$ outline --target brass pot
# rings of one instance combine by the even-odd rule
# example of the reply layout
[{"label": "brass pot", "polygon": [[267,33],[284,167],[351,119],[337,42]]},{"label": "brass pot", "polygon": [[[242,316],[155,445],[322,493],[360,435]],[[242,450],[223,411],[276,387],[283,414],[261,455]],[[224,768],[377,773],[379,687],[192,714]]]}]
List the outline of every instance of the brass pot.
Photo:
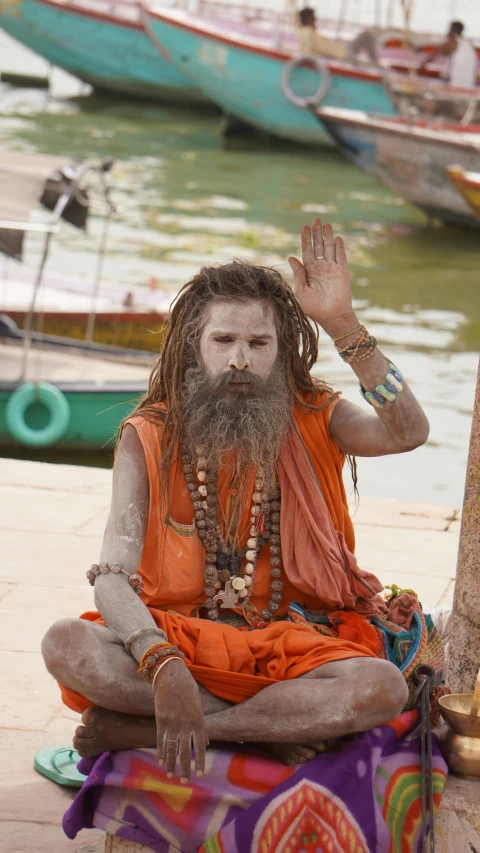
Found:
[{"label": "brass pot", "polygon": [[442,715],[449,726],[449,730],[446,738],[442,744],[442,750],[450,770],[457,774],[470,779],[480,779],[480,717],[477,712],[480,681],[480,672],[474,694],[454,694],[443,696],[439,700]]}]

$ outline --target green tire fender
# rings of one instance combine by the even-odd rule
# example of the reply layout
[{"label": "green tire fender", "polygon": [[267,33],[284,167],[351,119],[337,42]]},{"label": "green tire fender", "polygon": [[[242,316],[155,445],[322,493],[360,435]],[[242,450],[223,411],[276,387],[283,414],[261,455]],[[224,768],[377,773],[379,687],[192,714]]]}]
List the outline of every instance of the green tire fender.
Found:
[{"label": "green tire fender", "polygon": [[[5,412],[6,424],[10,435],[20,443],[30,447],[47,447],[53,445],[63,437],[70,423],[70,406],[65,396],[59,388],[52,384],[45,382],[36,383],[28,382],[17,387],[8,400]],[[34,429],[26,423],[25,416],[27,409],[36,402],[42,403],[49,412],[50,418],[48,424],[40,429]]]}]

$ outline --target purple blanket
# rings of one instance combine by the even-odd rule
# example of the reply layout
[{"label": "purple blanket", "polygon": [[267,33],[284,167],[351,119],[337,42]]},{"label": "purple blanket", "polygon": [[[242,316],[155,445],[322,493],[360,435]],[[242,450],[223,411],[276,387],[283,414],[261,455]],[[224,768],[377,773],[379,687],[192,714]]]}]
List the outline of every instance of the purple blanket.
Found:
[{"label": "purple blanket", "polygon": [[[157,763],[154,750],[127,750],[104,754],[92,760],[81,760],[80,769],[90,775],[63,819],[64,832],[73,839],[81,828],[95,827],[148,846],[159,853],[334,853],[421,853],[420,748],[418,711],[410,711],[388,724],[358,736],[339,751],[319,756],[302,766],[290,768],[272,759],[219,749],[208,749],[206,775],[201,779],[192,779],[188,785],[181,785],[177,779],[169,779]],[[434,737],[433,751],[434,773],[434,810],[438,809],[446,777],[446,766]]]}]

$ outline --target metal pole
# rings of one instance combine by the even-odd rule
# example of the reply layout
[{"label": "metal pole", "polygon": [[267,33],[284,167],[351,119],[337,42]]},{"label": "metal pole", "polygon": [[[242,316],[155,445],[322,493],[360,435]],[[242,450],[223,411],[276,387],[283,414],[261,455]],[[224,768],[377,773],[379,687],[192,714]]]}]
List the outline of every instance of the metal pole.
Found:
[{"label": "metal pole", "polygon": [[67,191],[60,196],[56,204],[53,212],[49,230],[46,235],[42,257],[35,281],[31,302],[25,322],[24,333],[24,340],[22,366],[20,377],[20,381],[25,381],[29,354],[32,336],[33,318],[37,297],[43,278],[44,271],[46,264],[48,258],[52,233],[56,230],[56,226],[69,202],[73,196],[79,182],[90,166],[90,163],[83,163],[78,169]]},{"label": "metal pole", "polygon": [[111,204],[104,219],[103,228],[98,257],[95,277],[92,292],[92,299],[86,328],[85,341],[92,342],[96,315],[96,306],[102,277],[103,265],[106,253],[109,229],[113,211]]},{"label": "metal pole", "polygon": [[336,34],[335,32],[336,37],[339,37],[343,28],[344,23],[346,18],[348,7],[348,0],[342,0],[336,27]]},{"label": "metal pole", "polygon": [[454,693],[472,693],[480,664],[480,419],[480,360],[479,363],[468,459],[455,587],[449,655],[446,683]]}]

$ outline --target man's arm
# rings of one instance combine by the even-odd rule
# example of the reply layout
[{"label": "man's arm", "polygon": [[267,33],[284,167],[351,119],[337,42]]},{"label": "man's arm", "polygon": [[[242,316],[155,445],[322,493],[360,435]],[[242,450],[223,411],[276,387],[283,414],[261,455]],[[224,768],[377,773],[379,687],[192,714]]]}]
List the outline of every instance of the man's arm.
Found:
[{"label": "man's arm", "polygon": [[[296,295],[305,313],[318,323],[331,338],[341,338],[342,349],[355,340],[356,334],[347,334],[358,329],[360,323],[352,308],[351,283],[344,244],[340,237],[334,239],[331,225],[322,226],[320,220],[315,219],[311,230],[306,226],[302,231],[302,264],[295,258],[288,259],[295,276]],[[403,382],[403,390],[398,392],[395,402],[385,402],[383,408],[367,413],[355,405],[342,400],[333,409],[330,424],[330,433],[344,453],[362,456],[378,456],[409,451],[426,442],[429,430],[427,418],[408,386]],[[378,384],[384,384],[389,370],[389,362],[377,348],[368,359],[351,361],[350,365],[365,390],[374,392]]]},{"label": "man's arm", "polygon": [[[135,429],[127,424],[118,447],[113,472],[112,502],[104,536],[100,558],[102,562],[117,563],[130,575],[136,574],[143,550],[149,507],[149,482],[143,448]],[[95,603],[107,626],[113,630],[124,643],[129,635],[141,628],[156,628],[153,618],[145,605],[130,586],[126,574],[109,574],[97,576],[94,589]],[[131,645],[131,652],[138,662],[147,648],[159,639],[158,633],[145,633]]]},{"label": "man's arm", "polygon": [[[358,406],[345,400],[340,400],[334,408],[330,421],[330,433],[343,453],[359,456],[379,456],[400,453],[412,450],[426,442],[429,432],[428,421],[422,409],[407,384],[403,381],[403,390],[399,393],[394,403],[386,402],[383,408],[366,412]],[[371,358],[363,362],[353,362],[351,366],[363,387],[368,390],[375,390],[376,386],[384,383],[386,375],[389,371],[389,363],[383,354],[377,349]],[[350,329],[354,328],[360,324],[352,313]]]}]

